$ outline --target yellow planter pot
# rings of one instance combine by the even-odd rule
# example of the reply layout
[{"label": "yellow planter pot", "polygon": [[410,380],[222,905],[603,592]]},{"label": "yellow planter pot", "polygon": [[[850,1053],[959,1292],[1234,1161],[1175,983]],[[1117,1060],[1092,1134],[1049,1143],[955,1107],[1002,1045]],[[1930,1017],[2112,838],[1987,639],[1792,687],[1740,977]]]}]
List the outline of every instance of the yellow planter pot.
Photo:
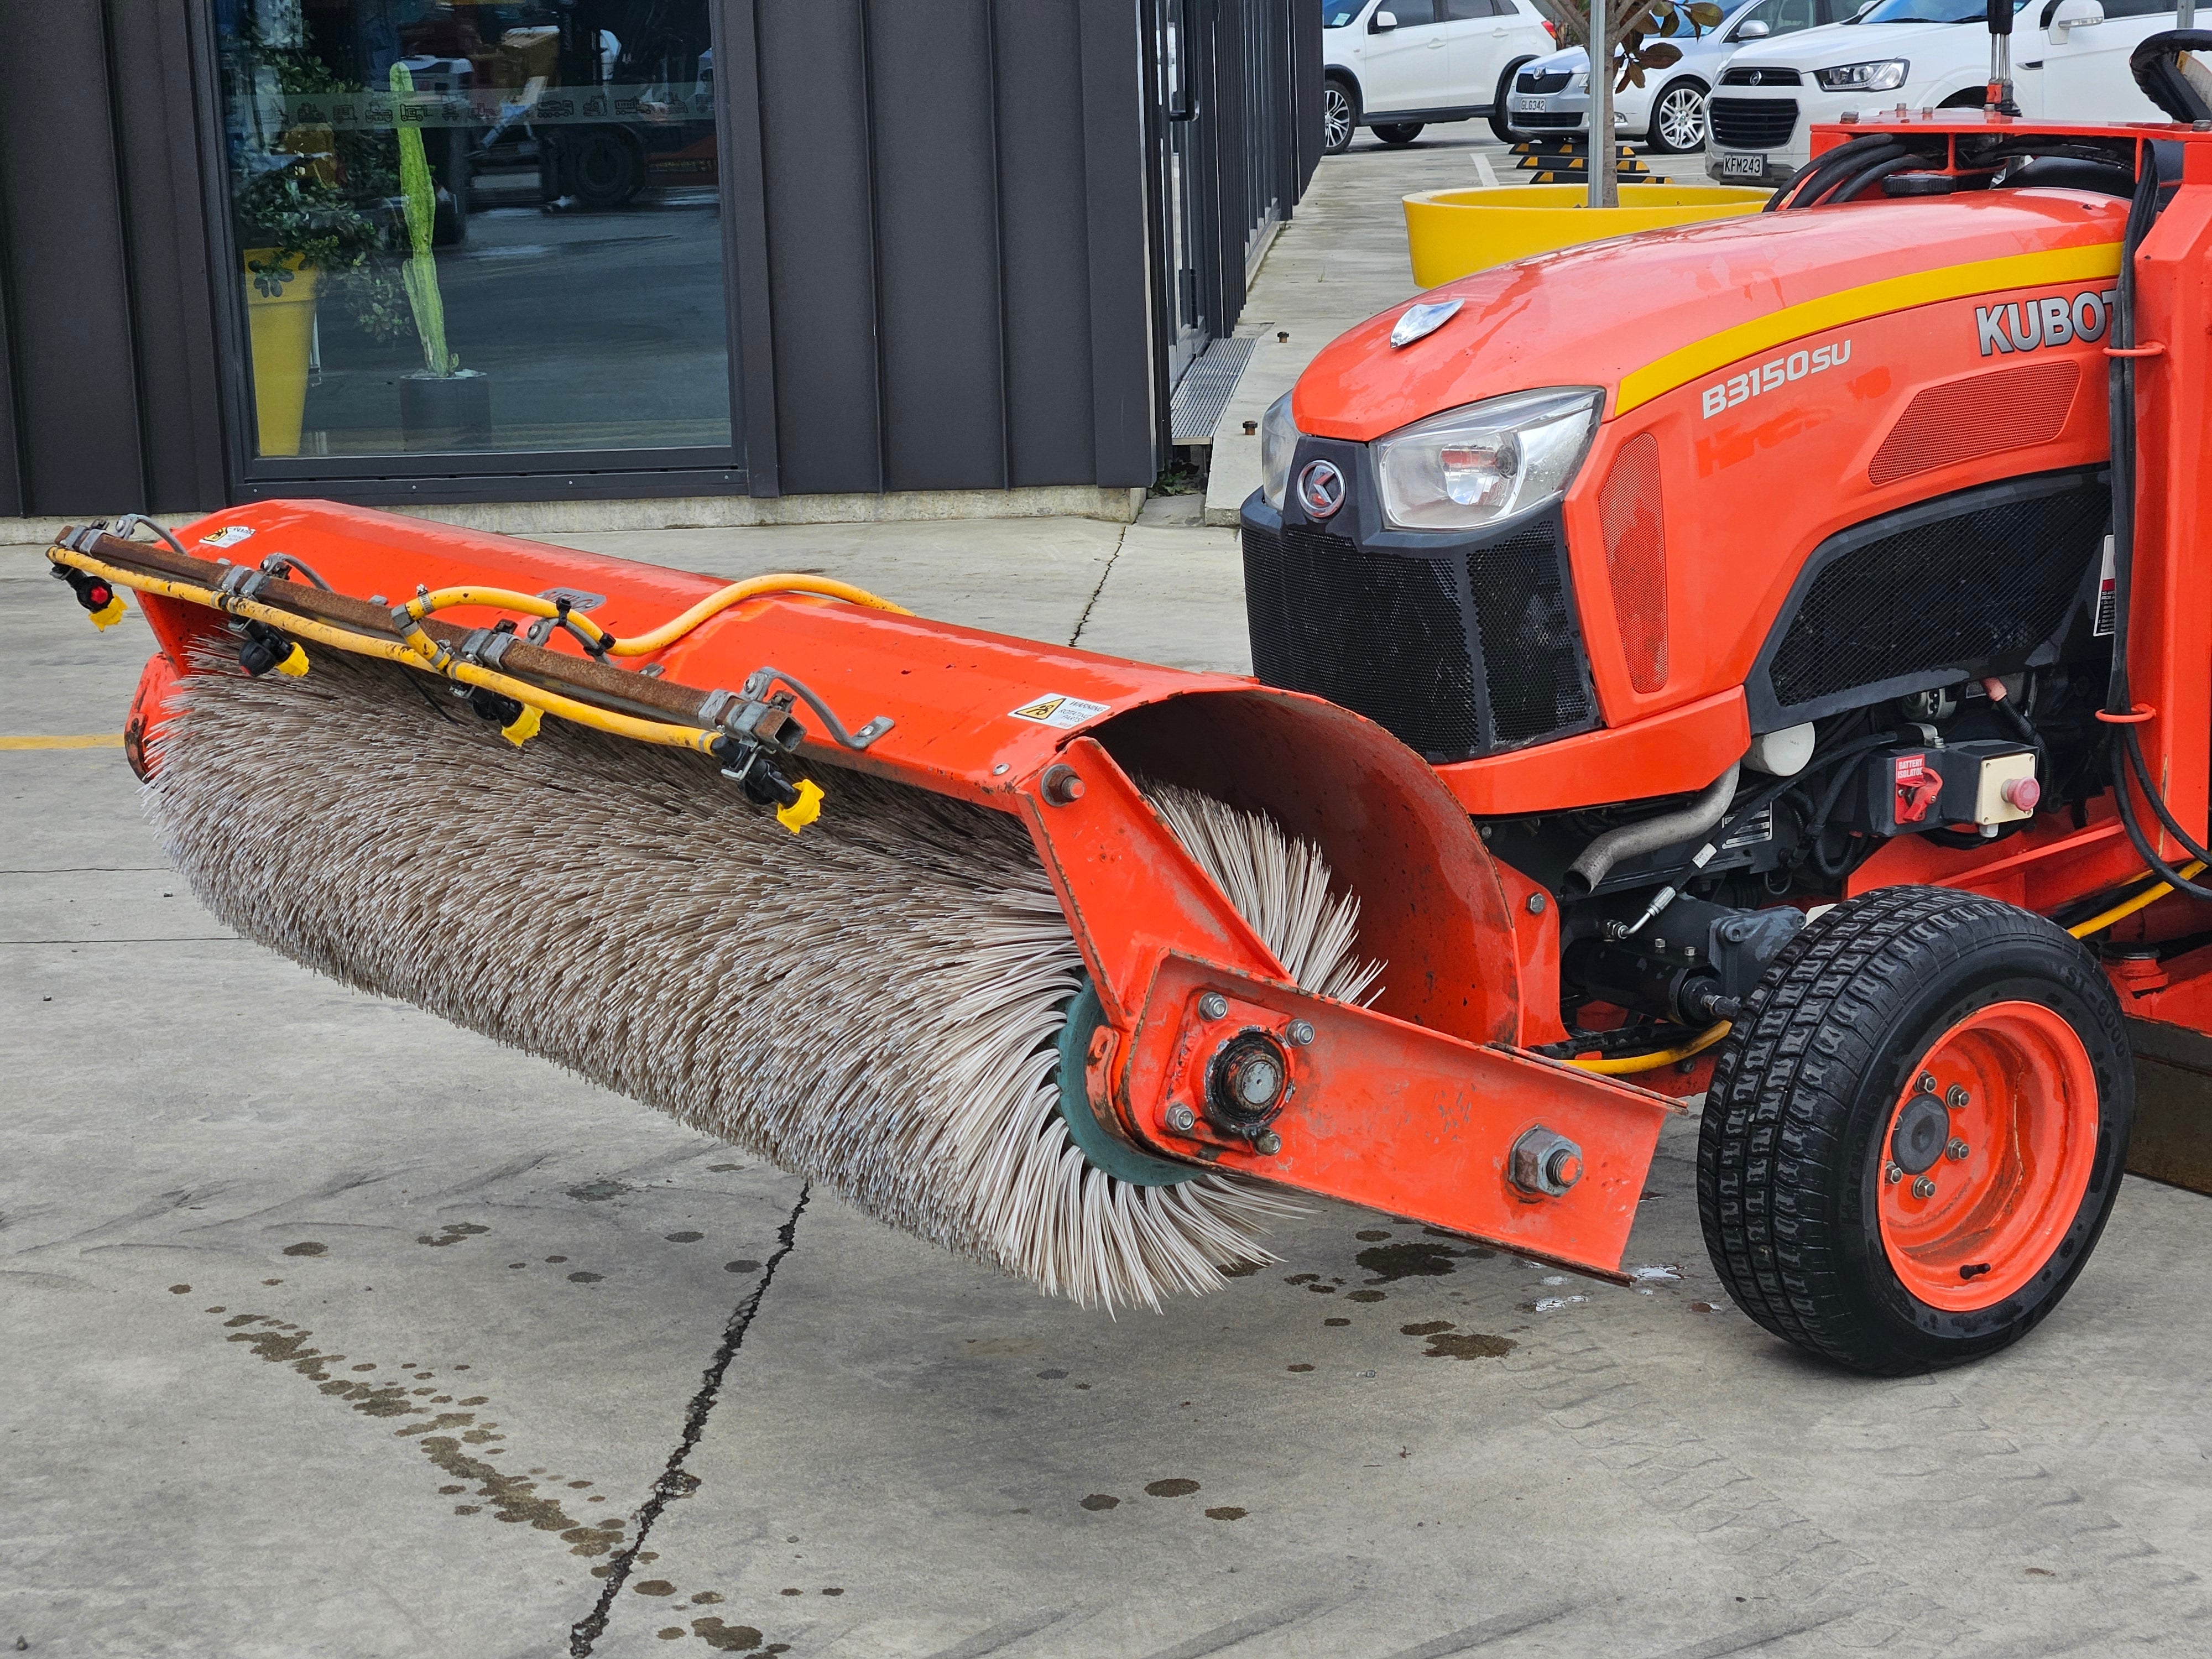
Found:
[{"label": "yellow planter pot", "polygon": [[1662,185],[1621,185],[1620,208],[1589,209],[1587,186],[1579,185],[1502,186],[1427,192],[1403,198],[1413,271],[1418,286],[1425,290],[1487,268],[1543,252],[1635,232],[1756,213],[1772,192],[1741,187]]},{"label": "yellow planter pot", "polygon": [[244,251],[246,290],[259,455],[298,455],[312,353],[318,273],[295,255],[280,260],[276,248]]}]

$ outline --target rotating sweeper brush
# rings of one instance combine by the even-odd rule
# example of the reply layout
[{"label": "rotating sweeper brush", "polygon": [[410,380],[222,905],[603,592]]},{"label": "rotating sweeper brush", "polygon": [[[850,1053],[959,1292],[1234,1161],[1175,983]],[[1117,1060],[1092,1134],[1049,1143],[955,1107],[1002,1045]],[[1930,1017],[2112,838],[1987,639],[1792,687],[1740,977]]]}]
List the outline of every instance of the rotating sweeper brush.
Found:
[{"label": "rotating sweeper brush", "polygon": [[1597,243],[1472,276],[1330,345],[1264,423],[1263,483],[1242,515],[1255,679],[1182,673],[927,622],[808,578],[720,586],[707,579],[332,506],[262,502],[162,538],[77,531],[50,555],[97,623],[136,588],[159,641],[126,734],[171,854],[220,915],[310,964],[546,1055],[830,1185],[883,1219],[1087,1302],[1150,1303],[1263,1255],[1260,1230],[1300,1194],[1328,1194],[1616,1278],[1662,1119],[1702,1092],[1698,1203],[1716,1271],[1742,1309],[1776,1335],[1865,1370],[1900,1371],[1986,1354],[2048,1316],[2087,1261],[2117,1194],[2134,1113],[2127,1018],[2212,1031],[2212,886],[2200,885],[2212,775],[2212,106],[2188,31],[2138,47],[2137,78],[2177,124],[2097,128],[1942,110],[1818,130],[1814,164],[1762,216]]}]

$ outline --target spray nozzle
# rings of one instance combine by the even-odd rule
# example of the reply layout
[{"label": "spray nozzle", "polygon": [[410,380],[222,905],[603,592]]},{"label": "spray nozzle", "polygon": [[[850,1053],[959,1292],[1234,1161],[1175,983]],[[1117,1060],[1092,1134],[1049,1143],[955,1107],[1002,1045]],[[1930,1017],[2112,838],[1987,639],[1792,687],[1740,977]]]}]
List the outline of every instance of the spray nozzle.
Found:
[{"label": "spray nozzle", "polygon": [[104,629],[119,621],[126,610],[119,593],[109,580],[64,566],[54,566],[55,574],[68,582],[80,605],[88,612],[95,627]]},{"label": "spray nozzle", "polygon": [[303,649],[278,630],[258,621],[248,621],[245,626],[245,639],[239,653],[240,666],[250,678],[259,678],[272,669],[292,678],[307,674],[310,664]]}]

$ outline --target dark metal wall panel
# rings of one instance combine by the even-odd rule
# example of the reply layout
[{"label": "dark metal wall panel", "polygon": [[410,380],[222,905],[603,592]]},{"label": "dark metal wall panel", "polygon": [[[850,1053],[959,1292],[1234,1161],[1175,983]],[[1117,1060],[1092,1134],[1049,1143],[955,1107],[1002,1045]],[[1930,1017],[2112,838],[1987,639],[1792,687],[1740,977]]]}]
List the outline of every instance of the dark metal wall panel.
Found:
[{"label": "dark metal wall panel", "polygon": [[[17,379],[11,360],[10,342],[12,307],[9,301],[9,266],[3,223],[0,223],[0,518],[25,515],[25,484],[21,470],[15,403]],[[0,164],[4,164],[4,151],[0,151]]]},{"label": "dark metal wall panel", "polygon": [[1129,0],[1083,0],[1080,9],[1085,208],[1090,231],[1087,243],[1090,348],[1091,358],[1094,483],[1108,487],[1149,485],[1157,475],[1154,433],[1164,428],[1167,388],[1155,386],[1156,329],[1168,324],[1152,314],[1150,289],[1154,250],[1147,206],[1148,135],[1138,7]]},{"label": "dark metal wall panel", "polygon": [[714,0],[714,36],[717,65],[718,137],[726,271],[724,285],[730,337],[735,434],[744,465],[749,493],[760,497],[781,494],[776,392],[757,0]]},{"label": "dark metal wall panel", "polygon": [[135,392],[136,368],[104,18],[98,5],[32,0],[0,0],[0,34],[16,64],[35,64],[42,85],[68,88],[68,96],[0,98],[0,243],[7,252],[9,343],[23,513],[37,517],[144,508],[147,504]]},{"label": "dark metal wall panel", "polygon": [[999,159],[991,0],[940,0],[927,6],[886,0],[868,8],[885,488],[892,489],[994,489],[1007,483],[999,232]]},{"label": "dark metal wall panel", "polygon": [[881,422],[866,6],[859,0],[760,0],[757,33],[770,310],[776,370],[774,390],[781,494],[872,492],[884,489]]},{"label": "dark metal wall panel", "polygon": [[1087,483],[1094,478],[1090,310],[1079,0],[1000,0],[995,16],[1007,448],[1012,486]]},{"label": "dark metal wall panel", "polygon": [[137,393],[149,511],[192,514],[224,503],[226,483],[207,228],[202,201],[198,112],[194,94],[194,53],[187,13],[173,0],[109,0],[112,84],[130,91],[116,101],[116,137],[124,234],[130,249],[130,279],[138,371]]},{"label": "dark metal wall panel", "polygon": [[1293,82],[1296,118],[1294,198],[1302,198],[1318,166],[1325,140],[1322,104],[1323,55],[1322,8],[1295,0],[1291,8]]},{"label": "dark metal wall panel", "polygon": [[1208,316],[1218,337],[1231,334],[1243,310],[1246,288],[1244,254],[1249,216],[1244,158],[1252,134],[1246,117],[1243,58],[1245,7],[1269,0],[1196,0],[1212,11],[1214,25],[1204,62],[1213,118],[1205,125],[1210,142],[1211,191],[1206,204],[1215,227],[1213,246],[1218,255],[1206,273],[1212,285]]}]

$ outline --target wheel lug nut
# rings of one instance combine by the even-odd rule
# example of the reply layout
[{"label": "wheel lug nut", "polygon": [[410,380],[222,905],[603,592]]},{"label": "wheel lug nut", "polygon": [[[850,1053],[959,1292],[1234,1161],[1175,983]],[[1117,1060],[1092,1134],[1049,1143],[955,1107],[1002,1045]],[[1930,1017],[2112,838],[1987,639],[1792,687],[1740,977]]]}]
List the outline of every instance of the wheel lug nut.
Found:
[{"label": "wheel lug nut", "polygon": [[1931,1073],[1924,1072],[1919,1075],[1917,1085],[1919,1091],[1924,1093],[1934,1093],[1936,1090],[1936,1080]]},{"label": "wheel lug nut", "polygon": [[1944,1097],[1947,1104],[1950,1109],[1955,1110],[1963,1109],[1969,1103],[1970,1097],[1967,1091],[1963,1085],[1954,1084],[1947,1091]]},{"label": "wheel lug nut", "polygon": [[1884,1168],[1884,1180],[1887,1184],[1895,1184],[1902,1180],[1905,1173],[1901,1167],[1893,1162],[1886,1162]]},{"label": "wheel lug nut", "polygon": [[1954,1162],[1963,1161],[1969,1156],[1970,1147],[1965,1139],[1954,1138],[1948,1142],[1946,1150],[1947,1158]]},{"label": "wheel lug nut", "polygon": [[1915,1180],[1911,1191],[1914,1196],[1923,1200],[1932,1197],[1936,1191],[1936,1184],[1930,1177],[1923,1175]]}]

